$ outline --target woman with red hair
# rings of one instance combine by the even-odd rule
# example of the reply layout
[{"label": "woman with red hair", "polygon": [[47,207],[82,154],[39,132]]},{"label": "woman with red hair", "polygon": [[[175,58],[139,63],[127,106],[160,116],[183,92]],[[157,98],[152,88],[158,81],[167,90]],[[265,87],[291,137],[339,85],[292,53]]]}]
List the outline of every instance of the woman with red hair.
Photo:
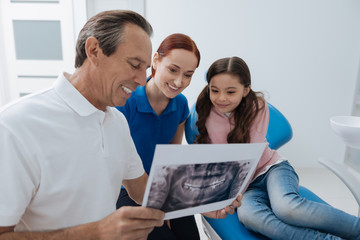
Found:
[{"label": "woman with red hair", "polygon": [[[152,73],[145,86],[141,86],[136,89],[123,107],[117,107],[125,116],[129,124],[131,134],[138,152],[142,160],[145,171],[149,174],[155,149],[156,144],[181,144],[183,137],[185,122],[189,114],[189,109],[187,99],[181,92],[189,85],[193,75],[200,62],[200,53],[195,43],[189,36],[177,33],[169,36],[163,40],[153,57],[152,68]],[[172,219],[159,228],[155,228],[153,232],[149,234],[148,239],[154,239],[159,240],[184,239],[188,240],[195,239],[200,239],[194,216],[190,216],[176,219]],[[117,204],[117,208],[122,206],[137,205],[129,196],[124,188],[121,191]],[[133,66],[136,70],[136,65]]]}]

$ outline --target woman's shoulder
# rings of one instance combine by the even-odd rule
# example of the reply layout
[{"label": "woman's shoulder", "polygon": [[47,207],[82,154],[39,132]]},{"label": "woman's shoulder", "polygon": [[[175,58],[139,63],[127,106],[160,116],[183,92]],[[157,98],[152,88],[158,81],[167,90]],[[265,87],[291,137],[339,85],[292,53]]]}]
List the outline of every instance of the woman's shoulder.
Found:
[{"label": "woman's shoulder", "polygon": [[173,103],[176,104],[178,106],[188,107],[188,101],[186,97],[181,93],[179,94],[171,100],[175,102]]},{"label": "woman's shoulder", "polygon": [[137,103],[138,101],[141,104],[142,101],[147,101],[147,97],[146,93],[145,88],[144,86],[138,86],[135,91],[132,92],[130,97],[128,98],[126,103],[132,105]]},{"label": "woman's shoulder", "polygon": [[178,100],[176,101],[187,102],[188,102],[187,99],[184,94],[181,93],[179,94],[174,98]]}]

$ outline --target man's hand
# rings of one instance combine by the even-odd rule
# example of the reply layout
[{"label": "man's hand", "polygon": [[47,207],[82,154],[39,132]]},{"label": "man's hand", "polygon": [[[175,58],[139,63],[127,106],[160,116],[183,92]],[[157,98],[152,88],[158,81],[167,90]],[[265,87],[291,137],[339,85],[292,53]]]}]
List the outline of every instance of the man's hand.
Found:
[{"label": "man's hand", "polygon": [[235,212],[235,208],[237,208],[241,206],[241,201],[242,197],[241,193],[232,203],[231,205],[225,207],[225,208],[218,210],[205,213],[202,213],[202,215],[206,216],[206,217],[218,219],[224,218],[228,215],[226,214],[232,214]]},{"label": "man's hand", "polygon": [[4,239],[5,240],[24,240],[28,239],[37,240],[49,239],[56,240],[80,240],[84,239],[91,240],[146,240],[148,235],[153,229],[154,227],[163,225],[164,212],[155,209],[140,207],[122,207],[102,220],[59,230],[44,232],[14,232],[14,227],[0,227],[0,240]]},{"label": "man's hand", "polygon": [[120,239],[124,240],[133,239],[147,239],[148,234],[152,231],[154,227],[158,227],[163,225],[164,212],[160,210],[142,207],[122,207],[112,214],[98,222],[98,230],[100,234],[100,239],[107,239],[111,240]]}]

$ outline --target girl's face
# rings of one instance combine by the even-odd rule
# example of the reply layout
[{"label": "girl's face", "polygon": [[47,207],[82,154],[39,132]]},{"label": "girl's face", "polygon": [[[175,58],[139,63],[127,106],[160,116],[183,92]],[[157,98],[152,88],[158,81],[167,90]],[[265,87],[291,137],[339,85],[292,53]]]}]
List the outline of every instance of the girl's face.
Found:
[{"label": "girl's face", "polygon": [[158,53],[155,53],[153,60],[153,67],[156,71],[153,80],[156,85],[165,96],[169,98],[173,98],[183,91],[190,83],[192,76],[193,75],[198,63],[198,60],[196,56],[193,52],[182,49],[173,49],[164,57],[160,61]]},{"label": "girl's face", "polygon": [[229,113],[233,111],[241,102],[243,97],[246,97],[250,90],[250,86],[246,88],[240,82],[240,78],[235,75],[225,73],[221,73],[216,75],[212,77],[209,85],[210,99],[213,105],[219,112],[224,113]]}]

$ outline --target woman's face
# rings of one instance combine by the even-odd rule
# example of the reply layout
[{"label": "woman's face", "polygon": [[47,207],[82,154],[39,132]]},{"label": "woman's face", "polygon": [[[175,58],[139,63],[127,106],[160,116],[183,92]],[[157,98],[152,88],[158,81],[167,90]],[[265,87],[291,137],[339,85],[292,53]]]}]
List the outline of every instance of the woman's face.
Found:
[{"label": "woman's face", "polygon": [[224,113],[229,113],[233,111],[241,102],[243,97],[246,97],[250,90],[250,86],[246,88],[240,81],[239,77],[235,75],[225,73],[221,73],[216,75],[212,77],[209,85],[210,99],[213,105],[219,112]]},{"label": "woman's face", "polygon": [[193,74],[198,64],[198,60],[196,56],[193,52],[187,50],[181,49],[173,49],[165,56],[160,59],[158,53],[155,53],[153,60],[153,68],[156,70],[155,75],[153,78],[154,82],[164,95],[169,98],[173,98],[183,91],[190,83]]}]

